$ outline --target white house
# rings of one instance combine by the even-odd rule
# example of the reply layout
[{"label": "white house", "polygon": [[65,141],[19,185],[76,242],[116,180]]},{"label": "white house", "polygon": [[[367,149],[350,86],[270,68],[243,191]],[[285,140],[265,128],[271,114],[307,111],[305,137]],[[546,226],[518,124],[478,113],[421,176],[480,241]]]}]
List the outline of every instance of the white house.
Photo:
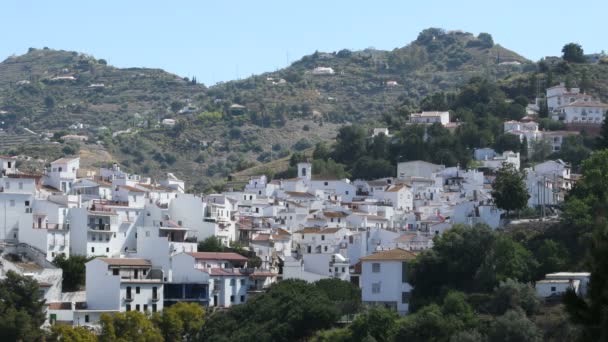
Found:
[{"label": "white house", "polygon": [[312,74],[315,75],[332,75],[336,72],[330,67],[317,67],[312,70]]},{"label": "white house", "polygon": [[96,258],[86,263],[86,303],[80,304],[74,312],[74,321],[79,325],[96,326],[102,313],[121,312],[134,310],[141,312],[152,312],[163,311],[163,272],[158,269],[154,269],[148,260],[136,258]]},{"label": "white house", "polygon": [[579,295],[584,296],[587,294],[590,277],[590,272],[559,272],[555,273],[547,274],[543,280],[537,281],[535,286],[537,294],[541,297],[545,298],[556,297],[561,297],[568,289],[572,289]]},{"label": "white house", "polygon": [[573,87],[573,88],[568,89],[563,82],[558,85],[546,89],[546,98],[548,110],[551,112],[564,105],[574,102],[578,100],[590,100],[593,98],[591,96],[580,92],[580,88]]},{"label": "white house", "polygon": [[416,255],[415,253],[401,249],[393,249],[375,253],[361,258],[361,270],[360,283],[363,305],[377,305],[396,310],[399,314],[404,315],[408,313],[409,309],[409,299],[413,288],[408,282],[408,263],[415,259]]},{"label": "white house", "polygon": [[442,112],[438,111],[429,111],[431,112],[411,113],[409,121],[412,124],[427,124],[440,123],[443,127],[450,123],[450,114],[446,111]]},{"label": "white house", "polygon": [[584,124],[601,125],[605,117],[606,112],[608,109],[608,105],[598,101],[590,100],[578,100],[561,106],[556,109],[561,120],[566,123],[577,123]]},{"label": "white house", "polygon": [[73,158],[63,158],[53,161],[51,164],[50,170],[47,170],[44,181],[45,184],[59,190],[64,193],[68,193],[72,188],[73,184],[77,178],[77,174],[80,164],[80,157],[75,157]]},{"label": "white house", "polygon": [[16,163],[17,159],[16,157],[0,156],[0,176],[4,176],[9,174],[13,174],[17,172]]},{"label": "white house", "polygon": [[402,162],[398,163],[397,168],[397,177],[400,179],[404,179],[416,177],[425,178],[430,178],[435,173],[445,169],[445,165],[439,165],[428,162],[422,161],[411,161],[407,162]]}]

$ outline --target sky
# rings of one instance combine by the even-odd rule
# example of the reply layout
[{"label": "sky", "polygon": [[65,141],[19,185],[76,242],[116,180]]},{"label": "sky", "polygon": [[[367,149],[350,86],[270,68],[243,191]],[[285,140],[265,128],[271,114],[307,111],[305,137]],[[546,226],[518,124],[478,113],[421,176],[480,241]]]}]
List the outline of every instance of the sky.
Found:
[{"label": "sky", "polygon": [[145,67],[160,68],[184,77],[196,77],[198,81],[208,85],[276,70],[316,50],[330,52],[346,48],[356,50],[372,47],[389,50],[407,45],[425,28],[437,27],[449,30],[461,30],[473,33],[489,32],[496,42],[534,61],[549,55],[560,55],[564,43],[573,42],[581,44],[587,54],[608,49],[608,39],[604,36],[608,31],[608,0],[586,0],[582,8],[572,1],[517,0],[507,1],[450,0],[394,1],[324,0],[289,1],[183,0],[162,1],[150,0],[106,0],[100,1],[66,0],[22,0],[16,1],[2,0],[0,7],[0,60],[12,55],[25,54],[30,47],[69,50],[90,54],[118,67]]}]

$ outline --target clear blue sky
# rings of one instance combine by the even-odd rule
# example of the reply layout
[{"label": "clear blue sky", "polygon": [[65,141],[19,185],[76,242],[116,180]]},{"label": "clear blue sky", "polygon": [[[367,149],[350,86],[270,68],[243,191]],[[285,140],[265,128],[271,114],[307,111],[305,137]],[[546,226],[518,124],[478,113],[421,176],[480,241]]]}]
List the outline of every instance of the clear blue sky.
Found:
[{"label": "clear blue sky", "polygon": [[608,41],[605,35],[608,31],[608,0],[592,0],[581,3],[570,1],[518,1],[452,1],[404,0],[344,1],[340,0],[274,1],[175,0],[171,1],[115,0],[88,1],[76,0],[3,1],[0,7],[0,61],[13,54],[24,54],[29,47],[74,50],[91,54],[119,67],[158,67],[182,76],[194,77],[208,85],[277,69],[287,65],[287,57],[291,62],[316,50],[332,52],[345,48],[356,50],[370,47],[389,49],[403,46],[413,40],[423,28],[440,27],[448,30],[459,29],[474,33],[487,32],[493,35],[494,41],[533,60],[549,55],[559,55],[562,46],[569,42],[579,42],[587,53],[608,50]]}]

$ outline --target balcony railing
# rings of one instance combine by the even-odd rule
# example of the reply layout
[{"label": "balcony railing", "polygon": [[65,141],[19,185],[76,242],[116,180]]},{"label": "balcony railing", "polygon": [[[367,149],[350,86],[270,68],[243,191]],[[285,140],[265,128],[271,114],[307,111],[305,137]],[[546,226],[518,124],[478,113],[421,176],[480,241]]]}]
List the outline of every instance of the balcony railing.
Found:
[{"label": "balcony railing", "polygon": [[111,225],[109,224],[89,224],[88,227],[91,231],[92,230],[103,232],[107,232],[111,231]]},{"label": "balcony railing", "polygon": [[58,230],[69,230],[69,224],[65,223],[43,223],[39,224],[35,222],[34,222],[32,226],[33,229],[37,229]]},{"label": "balcony railing", "polygon": [[127,296],[124,298],[125,302],[131,302],[135,299],[131,296]]}]

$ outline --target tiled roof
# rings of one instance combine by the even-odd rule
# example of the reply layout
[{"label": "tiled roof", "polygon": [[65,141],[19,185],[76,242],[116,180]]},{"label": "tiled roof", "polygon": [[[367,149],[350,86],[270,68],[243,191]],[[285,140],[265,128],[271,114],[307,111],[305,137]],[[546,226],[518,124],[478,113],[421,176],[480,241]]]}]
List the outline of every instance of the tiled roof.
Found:
[{"label": "tiled roof", "polygon": [[119,186],[119,187],[126,190],[130,192],[134,192],[143,193],[146,191],[139,189],[138,189],[134,187],[125,185],[124,185]]},{"label": "tiled roof", "polygon": [[187,254],[192,255],[195,259],[210,260],[219,260],[240,261],[247,261],[248,259],[240,254],[229,252],[192,252]]},{"label": "tiled roof", "polygon": [[326,211],[322,213],[325,217],[332,218],[343,218],[348,216],[349,215],[343,212],[333,211]]},{"label": "tiled roof", "polygon": [[67,157],[65,158],[61,158],[54,161],[50,164],[63,163],[68,163],[74,160],[79,159],[79,157],[73,157],[71,158]]},{"label": "tiled roof", "polygon": [[377,252],[373,254],[360,258],[361,261],[380,261],[384,260],[391,261],[391,260],[398,261],[408,261],[412,260],[416,258],[416,254],[413,252],[398,248],[389,250]]},{"label": "tiled roof", "polygon": [[140,258],[99,258],[99,259],[112,266],[151,266],[151,264],[148,260]]},{"label": "tiled roof", "polygon": [[316,227],[308,227],[295,232],[295,233],[302,234],[332,234],[338,232],[338,231],[343,228],[326,228],[324,229]]},{"label": "tiled roof", "polygon": [[48,303],[48,309],[51,310],[71,310],[72,308],[72,303],[70,302],[50,302],[52,303]]},{"label": "tiled roof", "polygon": [[293,197],[303,197],[314,198],[315,196],[311,194],[306,192],[302,192],[286,191],[285,193],[290,196]]}]

